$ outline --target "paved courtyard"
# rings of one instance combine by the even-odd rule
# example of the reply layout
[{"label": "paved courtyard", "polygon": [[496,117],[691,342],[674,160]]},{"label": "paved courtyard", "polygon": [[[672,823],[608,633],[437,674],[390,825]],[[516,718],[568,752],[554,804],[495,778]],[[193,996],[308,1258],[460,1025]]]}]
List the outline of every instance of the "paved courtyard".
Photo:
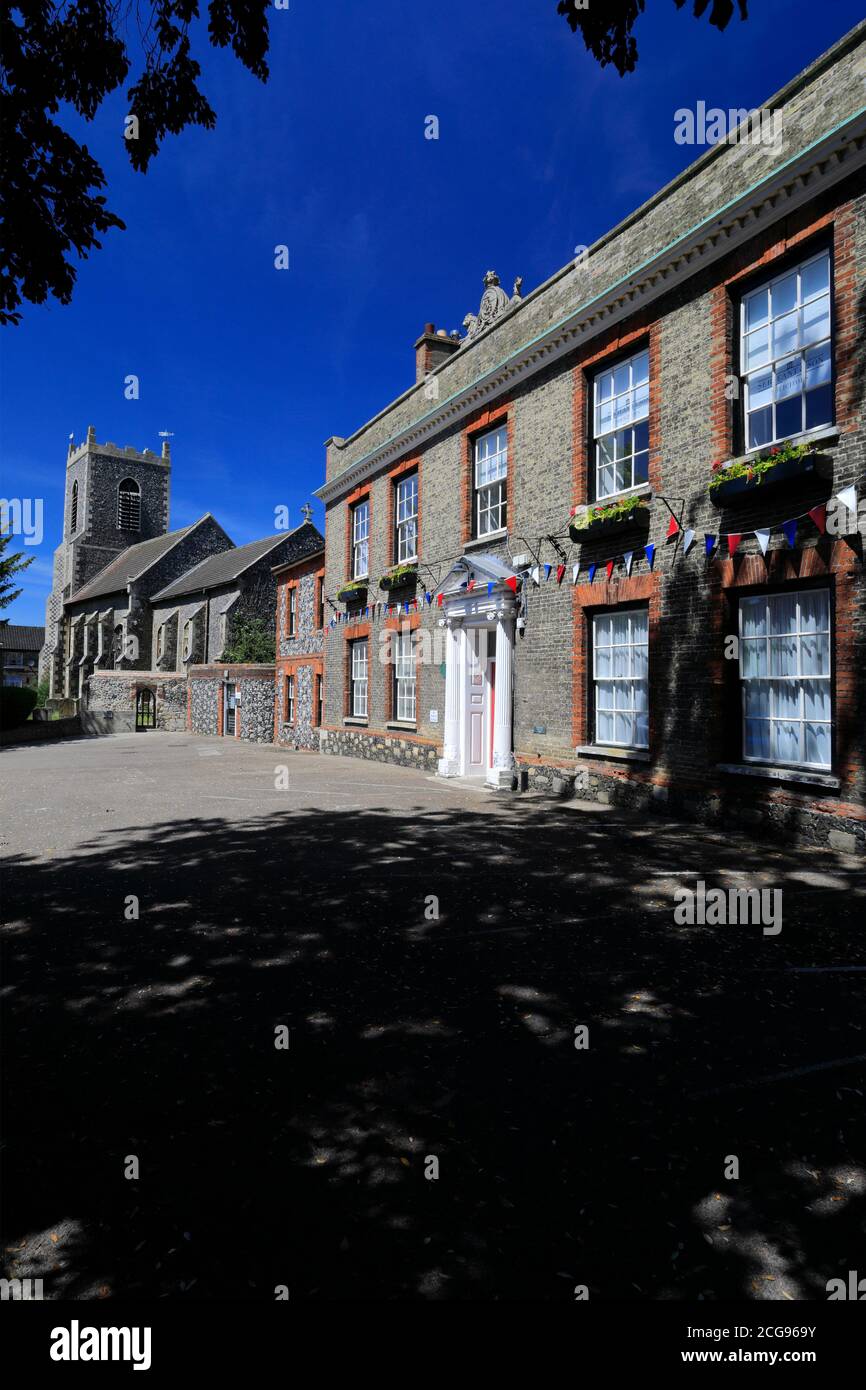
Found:
[{"label": "paved courtyard", "polygon": [[[42,1276],[47,1298],[271,1298],[280,1284],[296,1299],[573,1299],[577,1284],[602,1299],[824,1299],[826,1279],[863,1267],[866,890],[862,864],[825,851],[783,852],[750,839],[595,806],[502,797],[400,768],[151,732],[3,752],[5,1164],[3,1227],[6,1274]],[[674,892],[697,884],[782,890],[783,930],[771,936],[758,925],[678,925]],[[289,1048],[274,1046],[280,1026],[289,1028]]]}]

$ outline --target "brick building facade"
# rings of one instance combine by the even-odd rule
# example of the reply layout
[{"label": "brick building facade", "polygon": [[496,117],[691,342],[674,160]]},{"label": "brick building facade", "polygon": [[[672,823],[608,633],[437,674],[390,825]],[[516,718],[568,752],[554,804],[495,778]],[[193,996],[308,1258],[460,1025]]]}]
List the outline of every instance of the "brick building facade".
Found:
[{"label": "brick building facade", "polygon": [[274,709],[274,742],[294,747],[313,750],[318,749],[324,704],[324,651],[325,599],[324,540],[317,531],[319,547],[302,560],[275,567],[274,571],[277,587],[276,679]]},{"label": "brick building facade", "polygon": [[[416,384],[347,439],[328,440],[325,484],[327,600],[337,614],[326,626],[323,749],[417,763],[498,786],[572,787],[593,800],[669,809],[710,822],[754,824],[850,850],[866,846],[864,746],[866,425],[866,114],[866,26],[859,26],[767,103],[784,137],[780,144],[745,138],[713,147],[631,216],[532,293],[507,295],[488,272],[481,307],[463,339],[427,328],[416,343]],[[596,506],[619,515],[586,529]]]}]

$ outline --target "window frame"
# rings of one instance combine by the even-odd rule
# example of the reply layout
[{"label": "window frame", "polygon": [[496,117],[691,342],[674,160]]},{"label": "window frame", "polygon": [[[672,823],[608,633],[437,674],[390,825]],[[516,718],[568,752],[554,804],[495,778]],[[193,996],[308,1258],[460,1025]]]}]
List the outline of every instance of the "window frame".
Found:
[{"label": "window frame", "polygon": [[[648,754],[650,746],[650,618],[648,601],[591,610],[589,614],[591,659],[589,676],[592,695],[592,747],[611,748]],[[637,710],[633,693],[628,710],[617,710],[615,703],[611,707],[599,705],[599,685],[613,685],[617,682],[631,682],[632,692],[640,682],[646,687],[646,743],[636,743],[638,716],[644,712]],[[635,647],[646,647],[646,675],[615,675],[613,668],[613,653],[619,645],[631,651]],[[601,740],[598,735],[598,717],[600,709],[613,715],[613,732],[616,733],[616,714],[629,718],[632,727],[633,741],[623,742],[615,739]],[[598,644],[595,624],[604,619],[612,619],[626,617],[629,621],[629,640],[625,643]],[[644,616],[646,624],[646,642],[632,641],[631,616],[638,613]],[[608,675],[597,675],[597,652],[600,645],[609,648],[611,655],[611,669]],[[633,663],[630,656],[629,667]]]},{"label": "window frame", "polygon": [[322,728],[324,709],[324,676],[322,672],[314,672],[314,723],[313,727]]},{"label": "window frame", "polygon": [[[352,573],[351,577],[352,581],[369,577],[370,502],[369,495],[355,503],[350,510]],[[359,518],[364,515],[364,527],[358,526]],[[359,563],[359,558],[363,554],[363,568]],[[363,535],[358,533],[363,530]]]},{"label": "window frame", "polygon": [[[135,478],[128,477],[120,480],[117,490],[117,529],[126,532],[140,532],[141,528],[142,498],[141,487]],[[122,499],[130,499],[130,524],[124,524],[123,503]]]},{"label": "window frame", "polygon": [[297,585],[293,583],[288,585],[287,606],[287,638],[294,638],[297,634]]},{"label": "window frame", "polygon": [[[472,443],[472,535],[474,539],[483,539],[507,532],[508,520],[509,440],[508,421],[503,419],[474,437]],[[479,464],[488,460],[491,456],[503,460],[502,471],[489,481],[479,485]],[[484,441],[500,434],[504,436],[504,443],[492,454],[486,454],[483,460],[479,458],[479,447]],[[495,514],[499,523],[482,530],[481,523],[482,515],[490,517]],[[492,500],[494,489],[497,495],[496,500]]]},{"label": "window frame", "polygon": [[[626,356],[600,363],[592,370],[591,391],[587,392],[589,413],[589,435],[592,446],[592,496],[595,501],[604,502],[633,493],[650,489],[649,466],[650,447],[649,428],[652,387],[650,347],[648,343]],[[646,385],[646,412],[636,416],[633,409],[628,422],[617,425],[614,409],[610,428],[602,433],[598,425],[599,410],[606,399],[614,402],[622,395],[635,392],[644,382],[635,383],[634,364],[644,356],[647,362]],[[629,474],[631,481],[624,487],[614,487],[612,491],[601,492],[600,480],[603,469],[611,463],[601,464],[601,446],[603,441],[613,440],[624,430],[631,430],[631,453],[614,460],[614,484],[616,480],[616,465],[627,458],[629,462]],[[615,372],[629,368],[629,380],[624,392],[615,392]],[[646,478],[635,481],[635,458],[646,455]],[[647,439],[645,448],[635,449],[635,429],[646,424]],[[614,378],[610,397],[599,398],[600,383],[607,375]]]},{"label": "window frame", "polygon": [[[816,248],[804,258],[786,259],[785,268],[768,278],[755,279],[740,294],[737,303],[738,378],[742,407],[739,413],[739,437],[744,454],[755,454],[783,443],[832,429],[835,424],[836,367],[834,258],[832,245],[826,244]],[[826,337],[775,357],[772,353],[772,327],[776,319],[795,313],[801,318],[804,307],[827,294],[829,325]],[[777,402],[775,396],[777,366],[795,358],[801,359],[801,417],[799,430],[778,433],[776,421]],[[829,377],[827,382],[820,382],[812,391],[828,387],[830,404],[828,421],[815,425],[805,425],[807,391],[805,387],[805,360],[807,353],[826,345],[830,346]],[[746,318],[748,301],[763,291],[769,291],[767,326],[768,332],[768,357],[764,365],[748,370],[746,352]],[[749,445],[750,379],[771,372],[771,437],[761,444]],[[772,312],[772,288],[792,275],[798,276],[798,296],[794,307],[775,317]],[[828,263],[827,287],[804,302],[802,296],[801,277],[804,270],[824,258]],[[759,324],[750,331],[755,332],[763,326]],[[801,331],[798,322],[798,338]]]},{"label": "window frame", "polygon": [[[836,713],[834,656],[835,611],[832,585],[820,583],[811,586],[764,589],[738,596],[737,611],[738,652],[737,677],[739,688],[740,755],[743,762],[752,766],[797,770],[831,775],[834,768]],[[817,763],[801,760],[782,760],[771,755],[773,723],[795,723],[800,727],[800,750],[805,752],[805,727],[807,723],[826,725],[829,730],[829,762]],[[746,691],[751,681],[765,683],[769,687],[768,712],[767,717],[750,715],[753,720],[759,719],[769,725],[770,754],[766,757],[746,753]],[[773,675],[771,671],[770,640],[785,636],[796,636],[798,673],[794,676]],[[804,635],[827,637],[827,673],[820,675],[803,675],[800,638]],[[803,594],[825,593],[827,597],[827,627],[805,635],[801,628],[800,599]],[[770,601],[780,599],[797,599],[797,627],[795,633],[777,634],[770,632]],[[798,716],[794,719],[773,715],[773,682],[797,682],[799,686]],[[805,718],[805,681],[826,681],[829,698],[829,719]],[[743,674],[745,642],[762,641],[766,643],[766,675],[745,678]],[[743,621],[745,605],[760,599],[764,601],[766,631],[764,637],[743,638]]]},{"label": "window frame", "polygon": [[296,697],[295,672],[287,672],[285,679],[285,723],[294,726],[296,721]]},{"label": "window frame", "polygon": [[[394,563],[399,564],[409,563],[418,560],[419,519],[420,505],[419,474],[416,468],[395,479],[394,484],[394,522],[393,549]],[[401,516],[401,492],[412,484],[413,507],[412,511]],[[404,530],[411,526],[414,539],[412,545],[404,547]]]},{"label": "window frame", "polygon": [[[417,722],[417,671],[415,643],[413,630],[407,626],[393,630],[391,637],[391,685],[392,709],[394,722],[415,726]],[[411,713],[401,713],[401,702],[404,709],[409,708]],[[403,649],[408,640],[408,653]],[[404,674],[408,668],[410,675]]]},{"label": "window frame", "polygon": [[316,630],[320,631],[324,630],[325,624],[325,614],[324,575],[316,575]]},{"label": "window frame", "polygon": [[[349,702],[350,718],[369,719],[369,640],[366,636],[350,640],[349,645]],[[363,648],[364,662],[356,662],[356,655]],[[355,673],[363,667],[363,676]],[[359,703],[363,703],[363,711],[358,708]],[[357,698],[363,692],[363,701]]]},{"label": "window frame", "polygon": [[70,536],[72,536],[77,532],[79,487],[78,479],[74,479],[71,491],[70,514]]}]

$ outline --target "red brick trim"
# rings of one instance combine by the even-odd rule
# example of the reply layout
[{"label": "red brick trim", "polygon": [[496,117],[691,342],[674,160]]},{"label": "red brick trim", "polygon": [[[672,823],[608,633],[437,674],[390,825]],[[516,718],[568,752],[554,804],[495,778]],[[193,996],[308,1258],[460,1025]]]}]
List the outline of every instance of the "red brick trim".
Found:
[{"label": "red brick trim", "polygon": [[461,490],[462,544],[473,538],[474,460],[474,443],[479,436],[498,425],[505,419],[507,430],[507,515],[511,524],[514,506],[514,481],[513,402],[509,399],[494,407],[481,410],[469,419],[461,433]]},{"label": "red brick trim", "polygon": [[396,519],[396,485],[401,478],[413,471],[417,473],[418,485],[418,506],[416,554],[420,560],[422,539],[421,527],[422,521],[422,501],[421,456],[416,455],[404,460],[389,471],[386,476],[387,498],[387,527],[386,550],[387,564],[397,564]]},{"label": "red brick trim", "polygon": [[367,501],[369,506],[368,553],[368,573],[372,562],[373,525],[372,482],[367,482],[355,488],[345,499],[345,578],[348,583],[353,579],[352,550],[353,511],[356,504],[362,501]]},{"label": "red brick trim", "polygon": [[732,255],[724,264],[722,281],[713,287],[710,298],[710,340],[712,461],[728,459],[737,450],[736,418],[741,414],[741,397],[735,402],[725,398],[726,378],[737,374],[738,338],[737,303],[745,282],[764,267],[769,280],[778,272],[780,260],[797,250],[804,258],[810,254],[809,241],[832,229],[833,284],[834,288],[833,327],[836,425],[842,432],[856,428],[857,394],[857,294],[855,252],[855,215],[853,203],[849,201],[815,218],[809,207],[803,208]]},{"label": "red brick trim", "polygon": [[592,675],[592,641],[588,618],[596,610],[608,609],[645,602],[649,610],[649,745],[651,753],[656,745],[657,715],[654,693],[665,688],[664,671],[657,668],[664,661],[659,640],[661,608],[661,575],[652,572],[625,578],[605,579],[573,586],[572,720],[572,740],[575,747],[592,743],[591,712],[589,694]]},{"label": "red brick trim", "polygon": [[649,317],[646,312],[634,316],[626,328],[620,325],[610,330],[579,355],[573,371],[572,415],[572,472],[573,506],[586,506],[595,496],[594,466],[594,441],[591,422],[592,394],[592,381],[596,373],[619,360],[633,356],[645,345],[649,348],[649,458],[648,463],[649,485],[655,492],[661,490],[661,451],[662,445],[660,423],[661,391],[661,319]]}]

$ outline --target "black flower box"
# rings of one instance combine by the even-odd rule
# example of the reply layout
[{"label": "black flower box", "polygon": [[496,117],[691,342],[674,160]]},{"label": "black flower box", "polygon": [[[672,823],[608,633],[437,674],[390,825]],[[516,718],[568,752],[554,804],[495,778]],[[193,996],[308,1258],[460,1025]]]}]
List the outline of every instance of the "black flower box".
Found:
[{"label": "black flower box", "polygon": [[338,602],[351,603],[355,602],[359,603],[363,602],[367,592],[367,582],[362,584],[345,586],[338,591],[337,596]]},{"label": "black flower box", "polygon": [[393,591],[403,589],[414,588],[418,581],[418,573],[417,568],[396,573],[387,573],[382,576],[379,582],[380,589],[387,591]]},{"label": "black flower box", "polygon": [[572,540],[578,542],[587,542],[598,538],[624,535],[632,531],[648,531],[651,510],[646,506],[639,506],[624,514],[600,519],[589,523],[583,519],[573,521],[569,526],[569,535]]},{"label": "black flower box", "polygon": [[807,478],[815,473],[817,456],[812,453],[801,457],[782,461],[766,472],[749,477],[742,474],[726,480],[709,489],[711,500],[717,505],[734,505],[750,500],[753,494],[765,495],[796,479]]}]

